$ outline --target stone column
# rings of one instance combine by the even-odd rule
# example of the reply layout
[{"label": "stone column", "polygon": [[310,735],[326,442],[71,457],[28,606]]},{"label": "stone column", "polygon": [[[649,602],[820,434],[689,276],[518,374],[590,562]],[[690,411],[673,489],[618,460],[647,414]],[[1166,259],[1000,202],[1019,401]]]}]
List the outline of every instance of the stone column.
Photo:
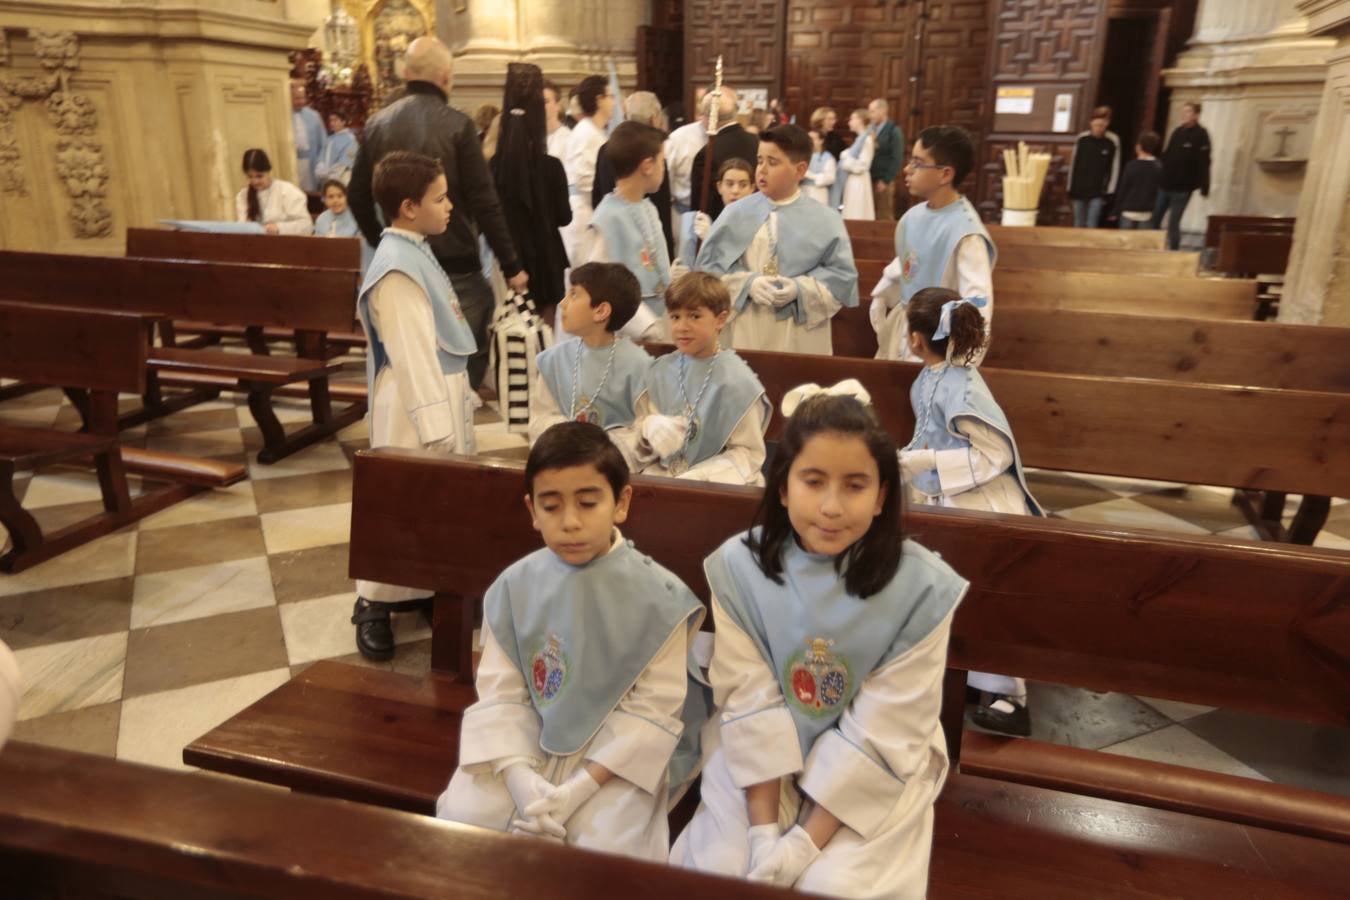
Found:
[{"label": "stone column", "polygon": [[1297,7],[1309,19],[1309,33],[1334,40],[1303,190],[1298,207],[1294,243],[1279,313],[1280,322],[1350,327],[1350,0],[1302,0]]},{"label": "stone column", "polygon": [[1182,224],[1190,242],[1199,242],[1209,214],[1295,215],[1326,73],[1326,60],[1335,41],[1307,33],[1307,20],[1295,0],[1201,0],[1195,34],[1173,68],[1163,72],[1165,83],[1172,88],[1166,139],[1179,120],[1181,105],[1192,100],[1202,102],[1201,123],[1210,134],[1213,149],[1210,197],[1193,196]]},{"label": "stone column", "polygon": [[643,0],[437,0],[436,15],[438,33],[456,54],[456,80],[452,104],[469,112],[481,102],[500,104],[507,63],[514,61],[534,62],[565,93],[586,75],[607,72],[607,59],[614,58],[622,90],[631,91],[636,84],[636,27],[650,21],[650,2]]}]

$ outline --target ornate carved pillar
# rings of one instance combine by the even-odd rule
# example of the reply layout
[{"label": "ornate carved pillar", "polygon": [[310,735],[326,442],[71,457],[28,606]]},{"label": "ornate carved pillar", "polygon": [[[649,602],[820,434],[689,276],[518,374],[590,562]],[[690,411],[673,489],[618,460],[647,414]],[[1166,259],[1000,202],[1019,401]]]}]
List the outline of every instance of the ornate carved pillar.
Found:
[{"label": "ornate carved pillar", "polygon": [[1302,0],[1297,7],[1308,20],[1310,33],[1334,40],[1302,194],[1298,207],[1295,236],[1278,320],[1285,322],[1350,327],[1350,0]]},{"label": "ornate carved pillar", "polygon": [[1201,122],[1210,134],[1213,150],[1210,198],[1194,195],[1183,220],[1183,229],[1193,237],[1203,232],[1209,213],[1293,216],[1297,207],[1326,71],[1326,61],[1334,41],[1307,34],[1307,22],[1294,0],[1201,0],[1194,35],[1174,68],[1164,72],[1165,83],[1172,89],[1167,132],[1179,121],[1181,104],[1199,100],[1203,107]]}]

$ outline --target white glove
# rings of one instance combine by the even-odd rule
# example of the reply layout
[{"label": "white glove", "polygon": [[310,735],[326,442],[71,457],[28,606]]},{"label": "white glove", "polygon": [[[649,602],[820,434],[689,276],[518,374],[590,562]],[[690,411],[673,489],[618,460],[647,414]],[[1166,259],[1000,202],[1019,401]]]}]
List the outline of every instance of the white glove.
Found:
[{"label": "white glove", "polygon": [[670,266],[670,273],[672,282],[682,277],[690,272],[690,268],[681,260],[677,258]]},{"label": "white glove", "polygon": [[705,239],[712,225],[712,220],[705,212],[697,212],[694,217],[693,224],[693,230],[697,238],[701,241]]},{"label": "white glove", "polygon": [[754,871],[767,859],[770,853],[782,835],[780,826],[776,822],[763,825],[753,826],[748,829],[749,845],[749,864],[748,871]]},{"label": "white glove", "polygon": [[544,816],[532,821],[526,810],[538,801],[551,795],[555,787],[526,763],[517,761],[503,770],[502,777],[519,815],[511,822],[511,831],[539,835],[548,835],[560,838],[566,834],[561,826]]},{"label": "white glove", "polygon": [[601,787],[584,765],[562,784],[552,788],[549,794],[531,803],[524,811],[527,817],[537,818],[543,825],[550,822],[562,827],[575,814],[577,810],[595,795]]},{"label": "white glove", "polygon": [[915,476],[937,468],[936,459],[936,451],[932,449],[923,449],[919,450],[900,451],[899,460],[902,476],[905,481],[912,481]]},{"label": "white glove", "polygon": [[685,418],[660,415],[649,415],[642,421],[641,434],[659,457],[666,458],[683,448],[687,424]]},{"label": "white glove", "polygon": [[820,849],[816,847],[810,836],[799,825],[794,827],[778,840],[760,863],[749,871],[747,878],[752,881],[768,882],[778,886],[789,887],[795,884],[805,870],[820,854]]},{"label": "white glove", "polygon": [[885,323],[889,313],[884,297],[873,295],[868,310],[869,320],[875,332],[879,335],[885,326]]},{"label": "white glove", "polygon": [[752,301],[763,306],[776,309],[786,305],[796,299],[798,292],[798,287],[794,279],[765,276],[761,276],[754,279],[749,290],[749,296]]}]

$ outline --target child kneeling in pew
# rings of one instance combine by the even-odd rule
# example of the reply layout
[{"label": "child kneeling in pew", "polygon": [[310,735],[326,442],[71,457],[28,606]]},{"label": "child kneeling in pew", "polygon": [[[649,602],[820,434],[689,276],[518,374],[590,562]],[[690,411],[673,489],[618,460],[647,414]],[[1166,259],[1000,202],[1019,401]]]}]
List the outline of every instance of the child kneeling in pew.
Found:
[{"label": "child kneeling in pew", "polygon": [[565,331],[576,336],[553,346],[538,355],[536,381],[530,393],[528,436],[532,445],[551,426],[567,420],[590,421],[611,432],[632,425],[636,401],[643,390],[652,356],[618,333],[633,317],[642,303],[639,281],[625,266],[615,263],[586,263],[570,271],[570,289],[560,305],[559,316]]},{"label": "child kneeling in pew", "polygon": [[525,470],[525,504],[546,545],[505,570],[485,594],[482,633],[483,652],[476,676],[477,702],[463,713],[458,768],[437,803],[437,817],[488,828],[548,838],[590,849],[661,861],[668,857],[668,798],[691,779],[699,760],[698,739],[709,701],[689,649],[705,614],[703,605],[679,578],[635,549],[617,530],[627,517],[632,494],[623,457],[598,425],[567,421],[550,428],[532,448]]},{"label": "child kneeling in pew", "polygon": [[722,544],[705,562],[717,635],[709,673],[719,714],[720,744],[704,766],[700,807],[671,850],[675,865],[841,897],[921,898],[926,891],[935,801],[949,765],[939,717],[951,619],[969,584],[933,553],[901,535],[901,485],[895,445],[867,404],[867,394],[854,380],[822,392],[815,384],[793,390],[782,405],[792,415],[773,461],[754,527]]},{"label": "child kneeling in pew", "polygon": [[648,371],[646,389],[637,399],[634,426],[626,436],[616,436],[634,471],[704,481],[746,485],[763,484],[762,468],[766,454],[763,437],[772,411],[759,378],[734,351],[720,348],[719,335],[730,314],[730,296],[721,279],[708,273],[690,272],[677,279],[666,292],[666,311],[676,351],[656,359]]},{"label": "child kneeling in pew", "polygon": [[[476,351],[476,342],[460,308],[449,279],[429,247],[426,238],[446,231],[452,210],[446,176],[438,160],[414,153],[393,151],[377,162],[373,177],[373,194],[388,223],[362,286],[356,309],[368,341],[367,361],[370,446],[430,450],[446,454],[474,454],[472,393],[466,372],[468,358]],[[395,645],[390,620],[391,610],[420,604],[431,596],[431,591],[359,580],[353,619],[358,650],[370,660],[391,659]]]},{"label": "child kneeling in pew", "polygon": [[[974,363],[986,344],[986,324],[979,308],[981,298],[964,298],[947,288],[926,288],[914,294],[907,307],[907,350],[926,365],[910,389],[916,424],[914,435],[899,455],[902,474],[919,502],[931,505],[1022,515],[1044,515],[1029,489],[1011,427]],[[969,686],[980,692],[972,718],[981,727],[1009,734],[1028,735],[1030,729],[1025,680],[1006,676],[970,672]]]}]

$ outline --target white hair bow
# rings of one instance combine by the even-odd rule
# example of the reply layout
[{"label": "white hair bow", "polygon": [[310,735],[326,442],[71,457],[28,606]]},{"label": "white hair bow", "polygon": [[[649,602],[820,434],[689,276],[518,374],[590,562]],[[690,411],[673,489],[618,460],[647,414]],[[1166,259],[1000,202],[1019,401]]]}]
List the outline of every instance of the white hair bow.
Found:
[{"label": "white hair bow", "polygon": [[870,394],[862,384],[855,379],[850,378],[839,382],[831,387],[826,388],[814,383],[803,384],[790,390],[781,401],[780,408],[784,416],[791,417],[798,407],[809,398],[821,394],[836,396],[852,396],[864,405],[870,405]]}]

